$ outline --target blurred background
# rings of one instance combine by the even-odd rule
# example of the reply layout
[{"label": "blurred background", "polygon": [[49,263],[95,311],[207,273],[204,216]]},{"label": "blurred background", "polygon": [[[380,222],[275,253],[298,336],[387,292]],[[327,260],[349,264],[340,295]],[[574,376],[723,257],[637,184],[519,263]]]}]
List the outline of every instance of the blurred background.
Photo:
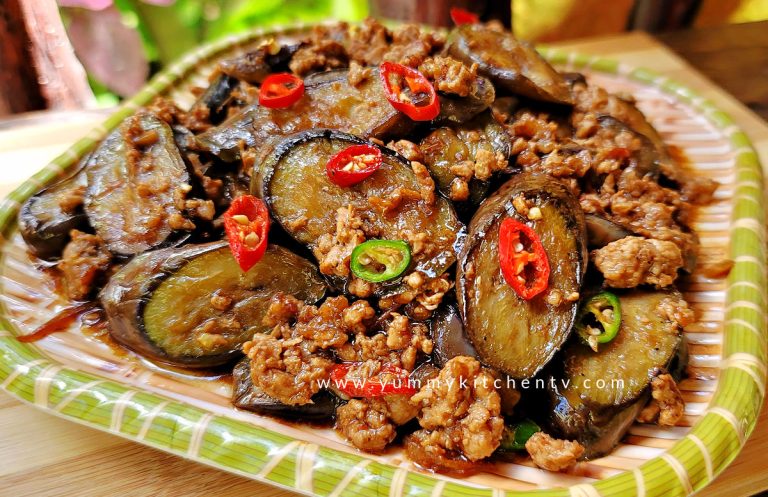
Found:
[{"label": "blurred background", "polygon": [[371,15],[388,19],[427,23],[440,26],[450,26],[449,7],[459,6],[479,14],[483,20],[496,19],[511,27],[519,38],[540,42],[545,42],[601,35],[639,29],[655,33],[686,28],[748,22],[768,19],[768,0],[517,0],[507,1],[477,0],[109,0],[0,0],[0,115],[43,109],[57,109],[107,107],[136,92],[148,78],[185,52],[203,43],[258,26],[337,19],[354,22]]}]

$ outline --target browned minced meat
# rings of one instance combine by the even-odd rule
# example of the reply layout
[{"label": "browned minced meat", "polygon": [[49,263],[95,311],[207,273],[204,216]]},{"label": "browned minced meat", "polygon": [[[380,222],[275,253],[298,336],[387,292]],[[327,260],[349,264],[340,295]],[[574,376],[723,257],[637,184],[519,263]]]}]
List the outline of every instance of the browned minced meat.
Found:
[{"label": "browned minced meat", "polygon": [[357,87],[372,76],[372,71],[370,67],[363,66],[356,61],[352,61],[350,65],[347,77],[349,85],[353,87]]},{"label": "browned minced meat", "polygon": [[395,142],[390,142],[387,147],[397,152],[405,158],[410,161],[424,162],[424,156],[418,144],[405,139],[401,139]]},{"label": "browned minced meat", "polygon": [[638,421],[645,423],[651,423],[655,422],[661,426],[674,426],[684,416],[685,403],[675,381],[671,375],[666,372],[655,377],[651,381],[652,400],[643,410],[638,417]]},{"label": "browned minced meat", "polygon": [[[411,322],[404,316],[391,312],[383,331],[368,335],[369,324],[374,316],[371,307],[361,307],[354,309],[354,305],[345,311],[344,319],[347,327],[356,329],[354,341],[346,344],[336,351],[338,358],[348,363],[353,363],[345,377],[346,381],[363,380],[375,377],[380,381],[403,381],[385,370],[389,367],[395,367],[410,371],[414,369],[418,354],[431,354],[432,344],[425,325]],[[419,408],[411,402],[409,394],[391,394],[379,398],[367,399],[353,399],[337,410],[336,430],[356,447],[364,451],[379,452],[395,439],[396,426],[402,425],[415,418]]]},{"label": "browned minced meat", "polygon": [[411,67],[415,68],[422,64],[428,56],[442,49],[445,44],[445,37],[438,33],[432,33],[424,31],[416,25],[404,25],[392,32],[392,41],[387,52],[383,55],[383,60],[395,62]]},{"label": "browned minced meat", "polygon": [[436,90],[443,92],[465,97],[471,94],[477,75],[477,65],[475,64],[468,66],[462,62],[451,57],[438,55],[438,56],[427,58],[418,68],[423,75],[432,81]]},{"label": "browned minced meat", "polygon": [[608,286],[619,288],[632,288],[642,284],[648,284],[663,287],[671,285],[677,277],[677,272],[683,265],[683,259],[679,248],[672,242],[632,236],[620,239],[609,244],[593,253],[595,266],[603,275]]},{"label": "browned minced meat", "polygon": [[[408,315],[417,320],[423,320],[429,318],[442,301],[444,296],[453,286],[453,282],[448,275],[444,274],[437,278],[429,279],[417,270],[403,277],[407,288],[399,293],[380,299],[379,307],[383,309],[396,309],[404,305]],[[412,247],[418,246],[411,242]],[[413,253],[417,253],[414,249]]]},{"label": "browned minced meat", "polygon": [[391,34],[388,29],[373,18],[367,18],[358,26],[354,26],[350,28],[348,45],[348,49],[351,59],[359,63],[364,66],[376,66],[383,60],[384,54],[388,51],[390,46]]},{"label": "browned minced meat", "polygon": [[[345,297],[333,297],[328,299],[319,307],[308,305],[298,305],[293,299],[278,294],[273,300],[267,317],[269,321],[278,323],[270,334],[256,333],[252,340],[243,344],[243,350],[251,361],[251,373],[254,384],[266,393],[284,403],[292,405],[310,403],[312,396],[321,389],[320,381],[328,378],[335,363],[326,350],[345,346],[349,333],[356,329],[356,321],[344,318],[351,306]],[[356,312],[359,316],[373,316],[372,312]],[[363,301],[354,305],[363,307],[368,305]],[[288,324],[292,318],[296,318],[294,325]]]},{"label": "browned minced meat", "polygon": [[350,64],[344,42],[347,26],[341,23],[335,26],[318,26],[314,27],[305,45],[300,48],[293,56],[288,67],[295,73],[302,76],[313,72],[346,67]]},{"label": "browned minced meat", "polygon": [[63,278],[64,287],[67,294],[72,300],[82,300],[88,297],[109,269],[112,256],[106,247],[102,239],[96,235],[89,234],[76,230],[70,230],[71,241],[64,248],[58,268]]},{"label": "browned minced meat", "polygon": [[525,445],[526,449],[536,466],[551,471],[563,471],[574,465],[584,453],[585,449],[579,442],[566,440],[556,439],[543,432],[537,432],[529,438]]},{"label": "browned minced meat", "polygon": [[64,191],[62,195],[59,197],[58,204],[62,211],[69,214],[74,213],[79,207],[83,205],[86,189],[86,185],[78,185]]},{"label": "browned minced meat", "polygon": [[183,111],[172,101],[166,98],[158,97],[146,107],[153,114],[170,125],[179,124],[183,126],[194,133],[202,132],[210,128],[211,124],[209,120],[209,109],[205,106],[195,106],[188,112]]},{"label": "browned minced meat", "polygon": [[324,274],[345,277],[350,275],[350,258],[352,250],[367,239],[366,234],[363,229],[364,221],[355,207],[351,205],[337,209],[336,224],[336,231],[332,234],[323,234],[318,240],[313,252],[318,261],[320,272]]},{"label": "browned minced meat", "polygon": [[[419,452],[436,460],[465,458],[471,461],[478,461],[491,455],[499,445],[503,434],[504,422],[501,413],[501,399],[494,387],[494,376],[474,358],[460,356],[449,360],[441,370],[437,378],[428,383],[410,400],[421,408],[418,420],[423,429],[422,436],[416,437],[421,445]],[[421,465],[429,465],[429,461],[414,461]]]}]

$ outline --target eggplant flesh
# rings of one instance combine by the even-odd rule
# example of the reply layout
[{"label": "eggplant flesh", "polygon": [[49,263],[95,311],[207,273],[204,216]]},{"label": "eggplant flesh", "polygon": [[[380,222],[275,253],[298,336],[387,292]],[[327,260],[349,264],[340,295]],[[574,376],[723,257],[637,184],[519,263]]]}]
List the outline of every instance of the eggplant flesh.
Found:
[{"label": "eggplant flesh", "polygon": [[254,104],[217,126],[198,136],[198,147],[217,156],[224,161],[231,162],[238,159],[241,144],[251,147],[261,147],[275,137],[285,136],[302,131],[319,128],[330,128],[354,134],[365,138],[372,137],[384,139],[390,136],[401,136],[411,129],[413,122],[403,114],[393,108],[387,99],[377,70],[372,70],[372,75],[355,87],[348,83],[348,70],[337,70],[310,76],[305,79],[305,92],[302,98],[288,108],[271,109]]},{"label": "eggplant flesh", "polygon": [[323,390],[313,396],[310,403],[299,405],[291,405],[285,404],[270,396],[254,385],[251,375],[250,361],[247,357],[236,364],[233,371],[233,389],[232,402],[235,407],[261,414],[302,421],[327,421],[333,418],[339,399],[330,392]]},{"label": "eggplant flesh", "polygon": [[516,40],[511,33],[504,33],[492,30],[480,24],[465,24],[454,29],[449,36],[447,50],[450,55],[469,64],[477,63],[479,73],[489,78],[500,89],[536,100],[560,104],[573,105],[573,99],[569,86],[560,74],[527,43]]},{"label": "eggplant flesh", "polygon": [[[400,188],[406,188],[418,192],[420,188],[415,175],[406,160],[388,148],[376,146],[381,150],[383,161],[379,169],[364,181],[349,187],[340,187],[330,181],[325,171],[326,164],[333,155],[352,145],[366,143],[355,136],[331,130],[311,130],[289,137],[278,145],[268,159],[253,173],[252,192],[265,200],[273,216],[294,239],[316,252],[321,237],[335,234],[338,210],[351,205],[363,217],[368,230],[377,233],[372,238],[395,240],[405,240],[407,234],[424,233],[431,244],[431,250],[413,254],[409,271],[418,270],[427,278],[440,277],[456,260],[454,244],[460,241],[463,229],[450,203],[438,195],[433,205],[427,205],[422,198],[405,200],[391,210],[384,212],[370,204],[373,198],[383,202],[392,198]],[[401,280],[378,284],[377,295],[400,288]],[[339,276],[334,279],[334,286],[343,287],[349,278]]]},{"label": "eggplant flesh", "polygon": [[174,229],[171,220],[174,216],[181,216],[181,211],[175,206],[174,191],[189,182],[190,178],[184,162],[176,146],[172,129],[152,113],[142,112],[128,118],[105,139],[86,164],[87,185],[84,208],[91,226],[104,241],[111,252],[120,255],[129,256],[176,241],[185,234]]},{"label": "eggplant flesh", "polygon": [[89,231],[87,217],[83,209],[82,203],[86,185],[85,169],[81,167],[74,175],[42,190],[27,200],[20,209],[18,220],[20,232],[31,253],[37,257],[46,260],[51,260],[60,257],[63,250],[70,239],[70,231],[74,229]]},{"label": "eggplant flesh", "polygon": [[[665,292],[635,291],[619,296],[621,307],[621,326],[616,336],[612,341],[598,346],[598,352],[594,352],[589,346],[576,339],[565,349],[564,375],[570,382],[568,388],[588,406],[596,409],[629,405],[640,397],[647,389],[653,376],[667,368],[675,357],[681,342],[681,331],[678,325],[669,315],[672,309],[683,304],[682,296],[676,291]],[[607,384],[605,388],[599,388],[600,383]]]},{"label": "eggplant flesh", "polygon": [[262,322],[272,297],[279,292],[291,295],[307,303],[315,303],[325,295],[325,283],[312,263],[279,246],[270,245],[262,259],[246,273],[242,272],[232,256],[227,242],[215,242],[206,244],[156,250],[137,256],[112,277],[99,296],[108,318],[112,337],[121,344],[153,360],[183,367],[209,367],[225,364],[241,354],[241,345],[256,333],[268,331]]},{"label": "eggplant flesh", "polygon": [[[501,125],[495,121],[490,112],[485,112],[471,121],[461,125],[447,126],[436,129],[421,141],[420,147],[424,155],[424,161],[434,179],[439,190],[446,196],[450,197],[451,184],[458,177],[451,168],[467,160],[475,161],[480,151],[494,155],[501,154],[508,159],[511,154],[512,145],[509,136]],[[469,182],[469,202],[475,205],[479,204],[485,197],[490,187],[490,178],[481,180],[474,178]],[[502,172],[509,174],[511,169],[507,168]]]},{"label": "eggplant flesh", "polygon": [[[579,294],[587,266],[586,234],[584,218],[577,200],[563,184],[544,175],[522,173],[513,177],[481,205],[470,223],[468,235],[457,266],[457,299],[466,332],[483,362],[514,378],[529,378],[538,372],[553,356],[569,336],[576,316],[578,304],[574,296]],[[547,255],[551,270],[547,289],[530,300],[524,300],[506,283],[499,265],[499,229],[502,221],[509,217],[526,224],[537,234]],[[513,200],[520,195],[542,211],[540,219],[530,220],[518,213],[513,205]]]},{"label": "eggplant flesh", "polygon": [[276,53],[270,53],[272,47],[270,43],[236,57],[219,62],[218,68],[221,73],[241,81],[256,85],[261,84],[266,77],[272,73],[279,72],[284,72],[288,70],[288,65],[294,53],[300,48],[301,44],[297,43],[288,43],[280,46]]}]

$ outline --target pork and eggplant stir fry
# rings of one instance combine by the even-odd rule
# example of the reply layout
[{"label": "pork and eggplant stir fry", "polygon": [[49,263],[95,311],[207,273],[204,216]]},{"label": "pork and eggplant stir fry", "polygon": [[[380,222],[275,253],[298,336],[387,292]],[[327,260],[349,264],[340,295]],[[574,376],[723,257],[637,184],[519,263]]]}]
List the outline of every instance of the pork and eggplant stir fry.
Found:
[{"label": "pork and eggplant stir fry", "polygon": [[690,227],[696,206],[709,202],[717,183],[692,176],[674,162],[658,134],[628,97],[613,95],[577,74],[560,74],[530,47],[493,24],[462,23],[445,35],[408,25],[392,30],[370,19],[355,27],[341,24],[316,28],[302,38],[271,39],[219,64],[189,110],[161,97],[122,122],[80,165],[72,176],[35,194],[22,206],[18,224],[32,254],[53,266],[69,299],[102,306],[113,340],[150,361],[181,368],[227,368],[233,372],[233,405],[265,415],[333,423],[338,434],[359,450],[377,452],[399,443],[414,463],[428,470],[468,474],[485,461],[529,454],[536,466],[557,472],[610,452],[634,421],[670,426],[682,419],[684,404],[677,384],[686,368],[682,329],[695,318],[675,285],[681,274],[695,270],[698,239]]}]

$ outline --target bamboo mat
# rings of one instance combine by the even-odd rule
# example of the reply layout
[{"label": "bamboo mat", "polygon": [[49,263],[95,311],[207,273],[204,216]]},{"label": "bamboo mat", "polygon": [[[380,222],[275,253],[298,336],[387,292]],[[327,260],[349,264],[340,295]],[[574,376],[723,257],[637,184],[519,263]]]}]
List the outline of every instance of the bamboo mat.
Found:
[{"label": "bamboo mat", "polygon": [[[295,494],[206,467],[103,433],[62,420],[18,402],[0,392],[0,495],[63,495],[96,496],[116,494],[165,496],[190,495],[287,497]],[[0,197],[4,195],[87,132],[106,115],[101,112],[85,111],[76,113],[39,113],[9,122],[0,122]],[[641,33],[558,45],[564,48],[618,59],[630,65],[649,67],[689,86],[714,101],[734,118],[752,139],[764,164],[768,164],[768,126],[731,97],[694,71],[676,56],[650,37]],[[736,497],[750,495],[768,488],[765,453],[768,449],[768,413],[764,409],[757,428],[741,454],[719,478],[699,495]]]}]

